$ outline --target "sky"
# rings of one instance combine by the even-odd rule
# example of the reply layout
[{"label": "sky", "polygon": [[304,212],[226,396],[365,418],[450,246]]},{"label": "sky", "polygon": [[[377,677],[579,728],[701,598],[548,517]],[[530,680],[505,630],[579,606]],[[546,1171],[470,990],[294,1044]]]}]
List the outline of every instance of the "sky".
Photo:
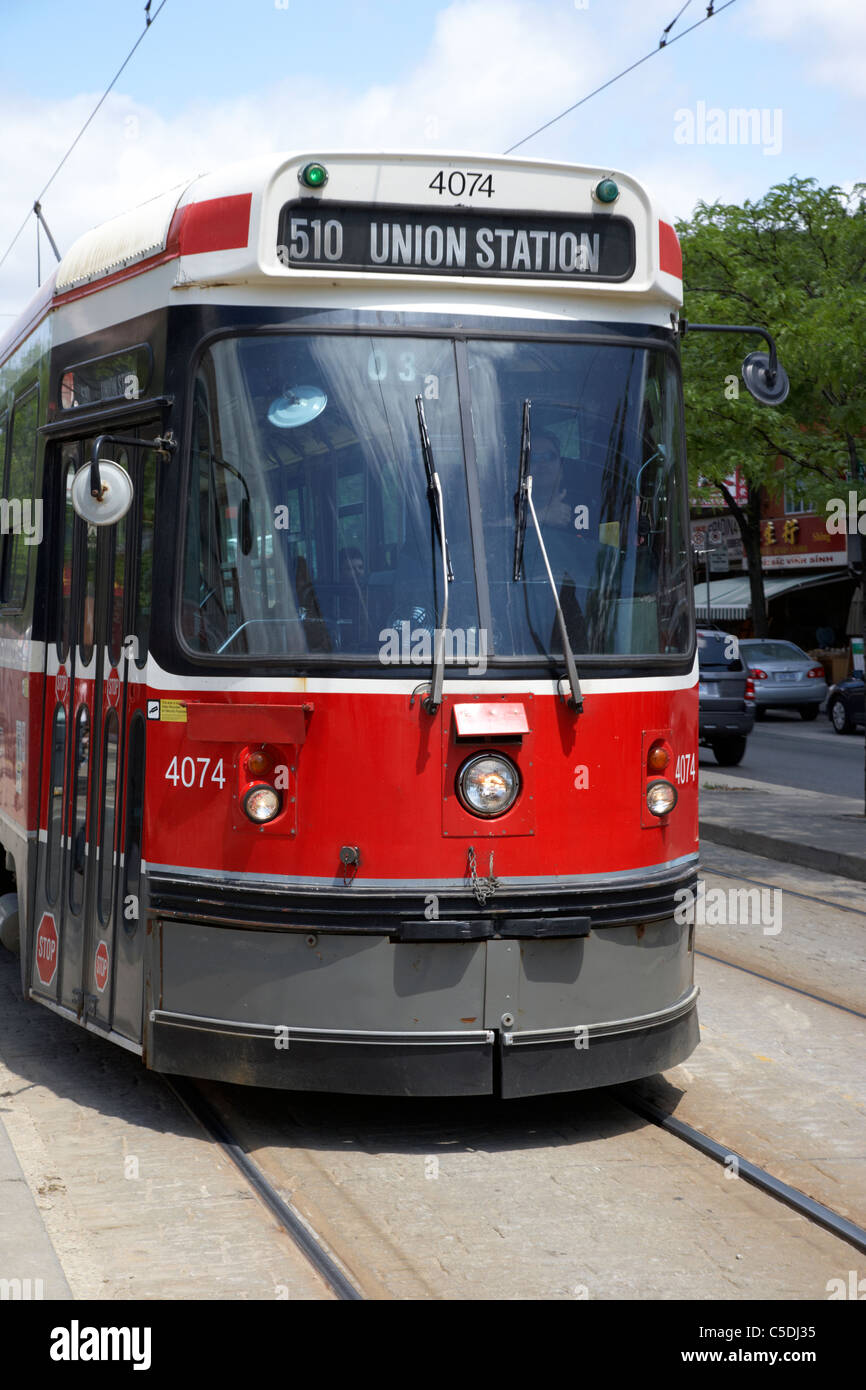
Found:
[{"label": "sky", "polygon": [[[109,97],[42,199],[43,213],[62,253],[84,230],[194,175],[267,151],[407,148],[497,154],[651,50],[684,0],[274,0],[167,0]],[[863,132],[866,127],[866,0],[736,0],[715,17],[522,146],[519,156],[573,161],[627,171],[646,183],[671,215],[687,218],[698,201],[742,202],[795,175],[848,187],[864,178]],[[0,257],[144,26],[144,0],[0,0]],[[25,305],[37,286],[35,221],[33,217],[0,270],[0,332]],[[671,40],[705,14],[708,0],[691,0],[669,34]],[[759,110],[761,119],[748,142],[729,111]],[[42,278],[53,261],[43,239]]]}]

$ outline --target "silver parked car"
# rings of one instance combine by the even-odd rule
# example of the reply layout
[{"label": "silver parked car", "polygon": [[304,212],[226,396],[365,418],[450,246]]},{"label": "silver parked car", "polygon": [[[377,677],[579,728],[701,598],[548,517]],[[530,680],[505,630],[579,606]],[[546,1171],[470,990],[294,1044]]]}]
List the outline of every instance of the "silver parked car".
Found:
[{"label": "silver parked car", "polygon": [[805,721],[816,718],[828,692],[824,668],[791,642],[775,639],[744,639],[739,644],[740,654],[754,682],[756,706],[756,717],[760,719],[768,708],[783,708],[797,710]]}]

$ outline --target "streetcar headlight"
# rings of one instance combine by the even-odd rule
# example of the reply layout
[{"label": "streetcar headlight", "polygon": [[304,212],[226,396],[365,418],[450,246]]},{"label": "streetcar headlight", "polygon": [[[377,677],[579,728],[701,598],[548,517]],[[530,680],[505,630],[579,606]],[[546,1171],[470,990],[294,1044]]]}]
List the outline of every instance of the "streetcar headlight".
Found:
[{"label": "streetcar headlight", "polygon": [[502,815],[514,804],[520,789],[519,773],[515,765],[502,756],[483,754],[471,757],[458,772],[456,786],[458,797],[466,809],[479,816],[490,817]]},{"label": "streetcar headlight", "polygon": [[243,810],[250,820],[256,823],[265,823],[271,821],[279,814],[282,804],[280,795],[273,787],[263,784],[253,786],[245,793],[243,800]]},{"label": "streetcar headlight", "polygon": [[664,780],[658,780],[651,783],[647,790],[646,797],[648,810],[654,815],[660,817],[669,813],[676,805],[678,794],[673,784]]}]

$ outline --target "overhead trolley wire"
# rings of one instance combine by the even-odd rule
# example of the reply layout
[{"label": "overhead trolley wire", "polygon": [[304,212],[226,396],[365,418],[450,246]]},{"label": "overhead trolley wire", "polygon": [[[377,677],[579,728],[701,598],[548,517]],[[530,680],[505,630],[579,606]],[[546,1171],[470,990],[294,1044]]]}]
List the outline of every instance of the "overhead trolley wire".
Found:
[{"label": "overhead trolley wire", "polygon": [[51,185],[88,128],[132,58],[151,26],[168,1],[163,0],[151,16],[150,11],[152,0],[147,0],[145,7],[145,27],[88,117],[78,132],[55,169],[27,212],[18,230],[0,260],[0,267],[2,267],[24,230],[31,215],[35,213],[38,219],[41,211],[40,204],[45,193]]},{"label": "overhead trolley wire", "polygon": [[716,0],[710,0],[704,17],[669,40],[665,37],[692,0],[686,0],[686,3],[663,32],[662,39],[657,47],[616,75],[506,149],[503,154],[509,154],[545,130],[636,69],[660,51],[669,47],[734,4],[736,0],[727,0],[716,9]]},{"label": "overhead trolley wire", "polygon": [[[686,0],[674,18],[664,29],[659,44],[659,48],[663,47],[667,45],[667,37],[686,9],[690,6],[691,0]],[[708,17],[711,17],[711,13],[713,5],[708,6]]]}]

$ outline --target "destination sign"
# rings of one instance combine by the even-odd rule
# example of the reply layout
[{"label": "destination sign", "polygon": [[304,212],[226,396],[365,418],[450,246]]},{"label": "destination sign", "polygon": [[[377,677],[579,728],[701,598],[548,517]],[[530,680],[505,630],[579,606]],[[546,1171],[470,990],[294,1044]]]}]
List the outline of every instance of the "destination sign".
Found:
[{"label": "destination sign", "polygon": [[384,273],[405,273],[497,277],[555,278],[576,281],[620,281],[628,278],[635,270],[635,240],[633,224],[624,217],[605,215],[554,215],[468,210],[332,204],[319,200],[289,203],[281,211],[277,252],[280,262],[289,268],[347,269]]}]

